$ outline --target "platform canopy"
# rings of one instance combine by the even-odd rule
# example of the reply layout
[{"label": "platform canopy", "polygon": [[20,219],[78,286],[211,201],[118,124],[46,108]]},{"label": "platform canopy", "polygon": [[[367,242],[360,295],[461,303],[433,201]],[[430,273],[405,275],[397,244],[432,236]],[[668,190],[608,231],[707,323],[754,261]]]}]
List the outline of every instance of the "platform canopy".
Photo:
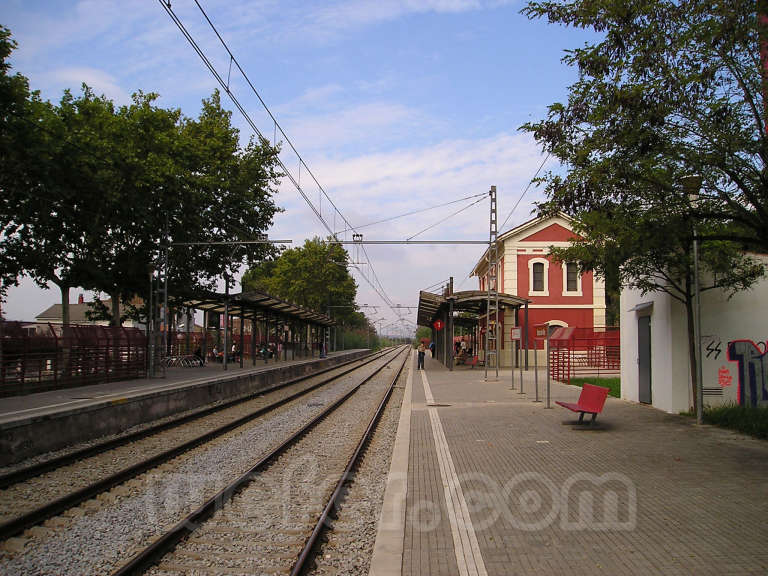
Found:
[{"label": "platform canopy", "polygon": [[[447,307],[450,299],[453,303],[453,311],[468,314],[470,317],[455,316],[453,320],[457,325],[464,324],[473,324],[486,313],[488,295],[487,291],[474,290],[468,291],[455,292],[450,296],[444,296],[430,292],[420,291],[417,321],[417,325],[431,327],[434,321],[442,316],[443,308]],[[529,302],[525,299],[505,293],[498,293],[500,307],[522,308]]]},{"label": "platform canopy", "polygon": [[[228,315],[257,320],[276,315],[324,326],[330,326],[336,323],[328,316],[299,305],[291,303],[258,291],[250,291],[228,296]],[[213,292],[208,292],[184,299],[184,306],[211,312],[224,313],[227,295]]]}]

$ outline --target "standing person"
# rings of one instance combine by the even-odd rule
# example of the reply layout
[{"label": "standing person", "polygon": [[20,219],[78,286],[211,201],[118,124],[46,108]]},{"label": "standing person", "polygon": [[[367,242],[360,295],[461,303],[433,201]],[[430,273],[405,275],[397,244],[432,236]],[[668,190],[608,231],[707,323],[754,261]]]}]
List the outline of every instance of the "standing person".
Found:
[{"label": "standing person", "polygon": [[435,345],[433,340],[431,343],[430,341],[429,347],[432,359],[433,358],[435,357]]},{"label": "standing person", "polygon": [[423,370],[424,368],[425,351],[426,351],[423,341],[418,347],[418,353],[417,370]]}]

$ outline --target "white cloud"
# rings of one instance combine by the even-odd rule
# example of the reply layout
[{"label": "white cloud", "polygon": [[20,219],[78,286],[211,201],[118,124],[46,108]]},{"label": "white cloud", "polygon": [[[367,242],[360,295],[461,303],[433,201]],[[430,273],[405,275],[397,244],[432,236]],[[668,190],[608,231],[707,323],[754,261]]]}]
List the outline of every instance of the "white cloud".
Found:
[{"label": "white cloud", "polygon": [[391,21],[410,14],[437,13],[457,13],[481,9],[489,3],[478,0],[350,0],[314,10],[313,17],[319,28],[326,30],[356,27],[387,21]]},{"label": "white cloud", "polygon": [[398,103],[380,102],[365,102],[321,114],[290,118],[283,121],[288,135],[297,147],[304,155],[313,150],[327,149],[331,142],[334,149],[342,151],[351,146],[358,147],[363,144],[380,146],[395,139],[406,137],[415,130],[433,123],[418,110]]},{"label": "white cloud", "polygon": [[62,89],[69,87],[77,93],[81,84],[85,83],[98,95],[105,95],[119,105],[129,104],[131,100],[130,95],[118,83],[117,79],[105,71],[86,67],[71,67],[54,70],[47,75],[47,82]]},{"label": "white cloud", "polygon": [[344,93],[344,89],[340,84],[333,83],[308,88],[299,96],[276,107],[275,112],[279,114],[295,114],[300,111],[305,113],[307,109],[320,108],[326,108],[331,105],[333,100]]},{"label": "white cloud", "polygon": [[[447,140],[432,146],[352,157],[340,160],[327,158],[315,162],[311,167],[333,200],[352,224],[356,226],[475,194],[487,193],[491,185],[497,185],[499,196],[499,226],[520,196],[541,162],[540,152],[529,135],[501,133],[489,138],[474,140],[465,139]],[[419,290],[453,276],[457,287],[466,290],[476,287],[476,280],[466,278],[486,247],[482,245],[367,245],[366,249],[386,292],[392,300],[403,305],[416,303]],[[294,238],[294,245],[300,245],[304,238],[328,234],[289,182],[284,183],[277,201],[288,210],[277,217],[271,236]],[[489,203],[485,200],[422,235],[416,239],[488,240]],[[402,240],[447,217],[472,201],[468,201],[362,229],[366,240]],[[512,226],[528,219],[538,192],[532,187],[507,225]],[[359,289],[358,302],[381,305],[381,300],[364,280],[355,272]],[[318,191],[304,178],[302,183],[308,196],[319,206]],[[324,199],[323,214],[333,227],[333,215]],[[357,247],[347,246],[348,251],[355,259]],[[337,217],[335,230],[343,230],[343,223]],[[385,306],[380,313],[392,318]],[[415,321],[415,311],[407,317]]]}]

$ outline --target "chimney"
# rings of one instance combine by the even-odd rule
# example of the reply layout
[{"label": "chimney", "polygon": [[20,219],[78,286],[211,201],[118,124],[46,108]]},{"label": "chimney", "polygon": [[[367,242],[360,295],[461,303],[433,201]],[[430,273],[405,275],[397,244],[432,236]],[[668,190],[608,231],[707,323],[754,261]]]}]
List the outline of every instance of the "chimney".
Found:
[{"label": "chimney", "polygon": [[83,304],[84,302],[84,296],[81,292],[78,297],[78,304]]}]

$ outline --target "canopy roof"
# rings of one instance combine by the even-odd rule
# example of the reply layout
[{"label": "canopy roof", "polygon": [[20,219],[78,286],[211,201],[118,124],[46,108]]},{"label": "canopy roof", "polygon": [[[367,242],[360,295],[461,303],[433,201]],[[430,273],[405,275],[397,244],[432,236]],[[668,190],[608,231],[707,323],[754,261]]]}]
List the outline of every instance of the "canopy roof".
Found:
[{"label": "canopy roof", "polygon": [[[468,318],[466,323],[474,323],[478,317],[486,313],[488,295],[487,291],[472,290],[457,292],[450,296],[444,296],[424,291],[420,291],[417,321],[417,325],[430,327],[439,314],[441,308],[448,305],[449,299],[453,301],[453,312],[462,312],[470,314],[474,318]],[[523,298],[500,292],[498,296],[500,308],[506,306],[517,308],[525,306],[529,301]],[[454,322],[458,324],[463,322],[461,317],[455,317]]]},{"label": "canopy roof", "polygon": [[[334,321],[328,316],[303,307],[257,291],[252,291],[229,295],[229,315],[258,320],[266,318],[267,314],[273,315],[278,314],[289,318],[326,326],[334,325]],[[220,313],[224,312],[227,295],[213,292],[208,292],[184,299],[184,305],[197,309]]]}]

